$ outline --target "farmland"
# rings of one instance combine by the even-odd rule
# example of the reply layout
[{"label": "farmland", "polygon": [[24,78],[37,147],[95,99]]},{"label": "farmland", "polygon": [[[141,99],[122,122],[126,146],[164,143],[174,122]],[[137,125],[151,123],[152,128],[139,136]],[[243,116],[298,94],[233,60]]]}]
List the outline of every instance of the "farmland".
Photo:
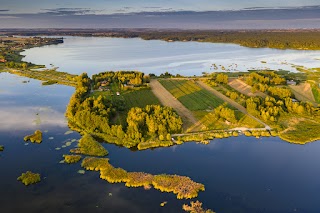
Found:
[{"label": "farmland", "polygon": [[201,88],[197,85],[196,85],[194,81],[190,80],[161,80],[160,83],[176,98],[185,106],[190,110],[194,112],[197,111],[202,111],[211,110],[216,107],[224,103],[222,100],[214,96],[207,91]]},{"label": "farmland", "polygon": [[308,101],[316,105],[314,96],[312,92],[312,89],[309,83],[302,83],[298,85],[291,85],[289,86],[294,94],[297,100],[298,99],[300,101]]},{"label": "farmland", "polygon": [[252,87],[248,85],[239,79],[232,79],[234,80],[229,81],[228,85],[234,89],[245,95],[252,97],[253,96],[257,96],[264,97],[264,99],[267,95],[261,92],[257,91],[253,93],[252,91]]},{"label": "farmland", "polygon": [[[231,109],[229,105],[226,105],[222,99],[201,86],[201,82],[195,82],[191,80],[160,80],[161,84],[178,100],[199,120],[197,122],[193,122],[193,125],[189,126],[187,131],[191,132],[216,129],[227,129],[234,128],[238,126],[247,127],[264,127],[253,119],[247,118],[248,116],[239,111]],[[235,113],[236,119],[231,122],[231,118],[225,119],[219,119],[219,113],[215,110],[222,107],[226,110],[231,110],[226,114],[231,113],[229,114]],[[250,121],[248,124],[247,120],[249,119]]]},{"label": "farmland", "polygon": [[157,98],[150,89],[140,89],[142,90],[138,90],[127,92],[126,91],[123,95],[124,99],[125,99],[126,105],[128,108],[137,107],[144,107],[147,105],[161,105],[158,99]]}]

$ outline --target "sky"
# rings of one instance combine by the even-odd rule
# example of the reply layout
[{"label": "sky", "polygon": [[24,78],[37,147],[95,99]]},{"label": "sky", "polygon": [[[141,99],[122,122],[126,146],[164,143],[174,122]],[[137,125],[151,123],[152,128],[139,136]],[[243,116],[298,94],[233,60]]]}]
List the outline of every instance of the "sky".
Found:
[{"label": "sky", "polygon": [[200,28],[209,29],[232,28],[277,28],[320,28],[317,22],[320,21],[320,0],[90,0],[0,0],[0,28],[141,28],[145,27],[152,28]]}]

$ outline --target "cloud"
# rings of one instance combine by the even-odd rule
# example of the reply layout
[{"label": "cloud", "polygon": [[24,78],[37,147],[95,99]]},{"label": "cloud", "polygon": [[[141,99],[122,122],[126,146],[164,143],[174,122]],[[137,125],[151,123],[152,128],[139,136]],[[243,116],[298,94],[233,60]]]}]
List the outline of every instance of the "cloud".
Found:
[{"label": "cloud", "polygon": [[57,16],[61,16],[84,15],[94,14],[98,12],[102,12],[104,10],[93,10],[89,8],[56,8],[54,9],[41,9],[46,12],[41,12],[38,14],[44,14]]},{"label": "cloud", "polygon": [[0,15],[0,19],[14,19],[19,18],[21,17],[9,15]]},{"label": "cloud", "polygon": [[204,11],[184,11],[180,10],[176,11],[169,7],[167,11],[162,9],[152,12],[129,12],[135,10],[124,12],[125,8],[121,10],[111,14],[105,13],[109,11],[99,11],[88,8],[66,8],[46,9],[44,12],[35,14],[4,14],[7,16],[16,16],[22,19],[0,19],[5,21],[0,21],[0,28],[170,28],[193,29],[270,29],[307,28],[320,28],[320,6],[309,6],[307,7],[277,8],[269,9],[260,7],[252,9],[238,10]]},{"label": "cloud", "polygon": [[307,6],[293,7],[249,7],[241,9],[242,10],[298,10],[296,9],[304,10],[308,10],[312,9],[310,10],[320,9],[320,5],[315,5],[311,6]]},{"label": "cloud", "polygon": [[[10,106],[6,107],[0,107],[0,120],[4,122],[0,122],[0,131],[15,130],[27,130],[34,129],[38,125],[42,125],[48,127],[54,127],[56,126],[61,127],[65,127],[67,126],[65,117],[64,113],[56,111],[50,108],[45,107],[31,107],[25,106],[21,107]],[[35,114],[38,113],[38,115]]]}]

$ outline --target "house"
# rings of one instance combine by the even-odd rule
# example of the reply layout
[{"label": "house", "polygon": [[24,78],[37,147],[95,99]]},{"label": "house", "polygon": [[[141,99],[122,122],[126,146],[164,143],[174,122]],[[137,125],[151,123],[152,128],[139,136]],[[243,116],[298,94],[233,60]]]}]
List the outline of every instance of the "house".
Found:
[{"label": "house", "polygon": [[298,83],[295,81],[291,80],[287,80],[287,85],[296,85]]},{"label": "house", "polygon": [[102,81],[101,84],[101,86],[106,86],[110,83],[107,81]]}]

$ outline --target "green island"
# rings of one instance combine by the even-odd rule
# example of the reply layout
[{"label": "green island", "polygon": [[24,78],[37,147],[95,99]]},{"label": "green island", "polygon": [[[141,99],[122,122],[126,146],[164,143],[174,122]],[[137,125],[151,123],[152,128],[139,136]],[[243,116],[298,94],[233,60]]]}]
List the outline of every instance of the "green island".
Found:
[{"label": "green island", "polygon": [[22,173],[22,175],[17,178],[17,180],[22,182],[23,184],[27,186],[31,184],[35,184],[41,181],[41,177],[40,174],[36,173],[33,173],[29,171],[25,172],[27,173]]},{"label": "green island", "polygon": [[0,145],[0,152],[4,151],[4,146],[2,145]]},{"label": "green island", "polygon": [[64,161],[65,162],[69,164],[71,164],[76,163],[80,161],[82,157],[81,155],[63,155]]},{"label": "green island", "polygon": [[33,143],[41,143],[42,141],[42,132],[39,130],[37,130],[33,133],[35,134],[28,135],[24,137],[24,141],[26,142],[29,141]]},{"label": "green island", "polygon": [[121,168],[115,168],[109,163],[109,159],[104,158],[86,157],[82,162],[81,166],[87,170],[94,171],[100,171],[100,178],[109,182],[110,183],[117,183],[124,182],[127,187],[144,187],[147,189],[153,186],[154,188],[163,192],[171,192],[177,195],[177,199],[189,199],[197,197],[199,191],[204,191],[204,185],[193,181],[189,177],[174,175],[168,175],[164,174],[158,175],[153,175],[141,172],[128,172]]}]

